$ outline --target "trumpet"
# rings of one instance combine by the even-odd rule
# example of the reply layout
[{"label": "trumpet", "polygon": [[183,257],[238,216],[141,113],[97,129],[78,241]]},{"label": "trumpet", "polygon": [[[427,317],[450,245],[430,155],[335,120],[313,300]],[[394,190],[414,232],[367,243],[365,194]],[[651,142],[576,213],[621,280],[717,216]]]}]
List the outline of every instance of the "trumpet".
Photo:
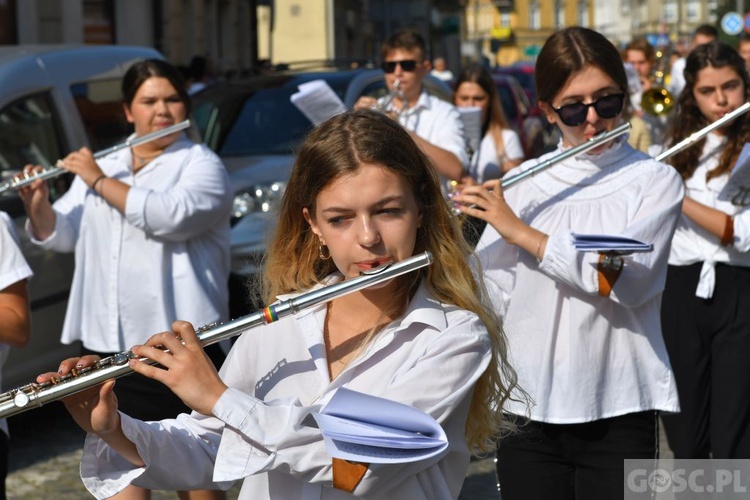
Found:
[{"label": "trumpet", "polygon": [[[160,130],[131,139],[98,152],[93,155],[95,159],[99,159],[119,150],[132,147],[158,139],[190,127],[190,120],[185,120]],[[4,182],[0,183],[0,195],[10,190],[17,189],[28,185],[40,179],[48,179],[56,177],[67,171],[59,165],[61,161],[60,159],[55,165],[49,166],[38,172],[33,174],[24,173],[16,176]]]},{"label": "trumpet", "polygon": [[[388,281],[394,278],[430,265],[434,261],[431,252],[425,252],[396,263],[388,263],[368,271],[363,272],[360,276],[302,294],[294,298],[280,302],[225,324],[215,323],[196,329],[200,343],[204,347],[238,335],[253,327],[271,323],[307,308],[330,301],[347,294]],[[129,350],[97,361],[95,365],[81,369],[43,383],[31,383],[0,394],[0,418],[6,418],[66,397],[102,383],[107,380],[127,375],[133,372],[128,363],[131,358],[153,365],[157,363],[147,358],[138,358]]]},{"label": "trumpet", "polygon": [[383,113],[387,113],[391,111],[394,111],[392,107],[393,102],[397,97],[402,103],[401,109],[396,111],[397,122],[401,123],[401,119],[404,115],[407,109],[408,105],[401,87],[401,80],[395,80],[393,88],[385,98],[374,107],[375,110]]}]

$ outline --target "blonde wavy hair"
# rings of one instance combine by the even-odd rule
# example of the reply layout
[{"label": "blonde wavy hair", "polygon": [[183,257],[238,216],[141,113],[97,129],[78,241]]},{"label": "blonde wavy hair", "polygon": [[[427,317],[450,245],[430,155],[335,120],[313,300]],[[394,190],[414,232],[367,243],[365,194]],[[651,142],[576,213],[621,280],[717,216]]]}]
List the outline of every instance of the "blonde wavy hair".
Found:
[{"label": "blonde wavy hair", "polygon": [[513,424],[503,419],[502,408],[516,384],[516,373],[507,362],[507,343],[501,327],[501,322],[490,305],[481,278],[473,270],[468,257],[474,253],[463,238],[460,225],[444,198],[435,168],[405,130],[395,122],[381,114],[366,109],[338,115],[313,130],[301,147],[283,197],[276,232],[270,244],[264,268],[263,287],[267,302],[274,300],[278,295],[308,290],[336,270],[332,260],[319,259],[319,241],[303,216],[303,208],[315,213],[316,197],[322,189],[341,176],[357,171],[363,163],[381,165],[405,179],[412,189],[422,214],[422,227],[418,230],[414,254],[430,251],[435,259],[432,265],[399,278],[402,297],[396,302],[402,314],[422,279],[438,300],[474,312],[485,324],[492,340],[492,361],[477,383],[474,391],[466,429],[467,440],[476,452],[493,451],[498,439],[513,428]]}]

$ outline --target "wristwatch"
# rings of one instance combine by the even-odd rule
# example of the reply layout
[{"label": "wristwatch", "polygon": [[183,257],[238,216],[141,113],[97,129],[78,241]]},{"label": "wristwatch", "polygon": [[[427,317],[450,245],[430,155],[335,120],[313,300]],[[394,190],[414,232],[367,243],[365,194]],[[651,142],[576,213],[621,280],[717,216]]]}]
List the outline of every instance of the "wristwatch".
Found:
[{"label": "wristwatch", "polygon": [[609,254],[604,254],[600,262],[601,266],[606,270],[612,272],[621,272],[623,265],[623,259],[619,255]]}]

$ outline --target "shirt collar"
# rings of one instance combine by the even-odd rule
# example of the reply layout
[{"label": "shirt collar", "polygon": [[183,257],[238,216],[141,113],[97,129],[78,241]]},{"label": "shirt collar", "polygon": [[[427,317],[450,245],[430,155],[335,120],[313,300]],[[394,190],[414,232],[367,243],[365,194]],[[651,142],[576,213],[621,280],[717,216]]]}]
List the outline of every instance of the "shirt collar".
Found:
[{"label": "shirt collar", "polygon": [[[393,326],[398,325],[399,328],[404,328],[414,323],[421,323],[439,330],[447,328],[447,320],[441,304],[432,294],[428,289],[423,280],[409,304],[400,321],[396,322]],[[322,283],[314,286],[310,291],[318,290],[325,286],[341,282],[343,278],[342,274],[338,272],[334,272],[325,278]],[[297,317],[301,318],[325,308],[325,303],[304,309],[297,314]],[[298,297],[303,294],[298,293],[296,294],[285,294],[277,296],[277,301],[283,301]]]}]

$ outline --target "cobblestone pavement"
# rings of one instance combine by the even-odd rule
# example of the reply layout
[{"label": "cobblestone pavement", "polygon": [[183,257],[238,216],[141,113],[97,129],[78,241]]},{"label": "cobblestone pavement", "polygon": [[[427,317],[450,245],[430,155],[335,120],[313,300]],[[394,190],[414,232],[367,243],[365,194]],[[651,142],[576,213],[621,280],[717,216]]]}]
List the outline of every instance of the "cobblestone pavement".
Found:
[{"label": "cobblestone pavement", "polygon": [[[82,485],[78,472],[84,434],[72,421],[60,403],[55,402],[41,408],[9,418],[11,438],[10,442],[9,473],[6,483],[7,499],[12,500],[50,498],[69,500],[92,498]],[[493,459],[473,460],[459,500],[499,500],[496,485]],[[153,492],[152,500],[174,500],[178,496],[172,492]],[[228,500],[236,499],[239,493],[239,482],[227,495]]]},{"label": "cobblestone pavement", "polygon": [[[6,482],[7,496],[9,500],[52,498],[63,500],[72,500],[92,498],[81,483],[78,472],[84,434],[72,421],[60,403],[55,402],[44,407],[13,417],[9,421],[11,435],[9,465],[9,474]],[[472,460],[459,500],[499,500],[493,458]],[[668,458],[672,456],[664,432],[660,432],[661,457]],[[174,500],[178,496],[172,492],[153,492],[152,500]],[[239,493],[239,482],[227,495],[228,500],[235,500]]]}]

